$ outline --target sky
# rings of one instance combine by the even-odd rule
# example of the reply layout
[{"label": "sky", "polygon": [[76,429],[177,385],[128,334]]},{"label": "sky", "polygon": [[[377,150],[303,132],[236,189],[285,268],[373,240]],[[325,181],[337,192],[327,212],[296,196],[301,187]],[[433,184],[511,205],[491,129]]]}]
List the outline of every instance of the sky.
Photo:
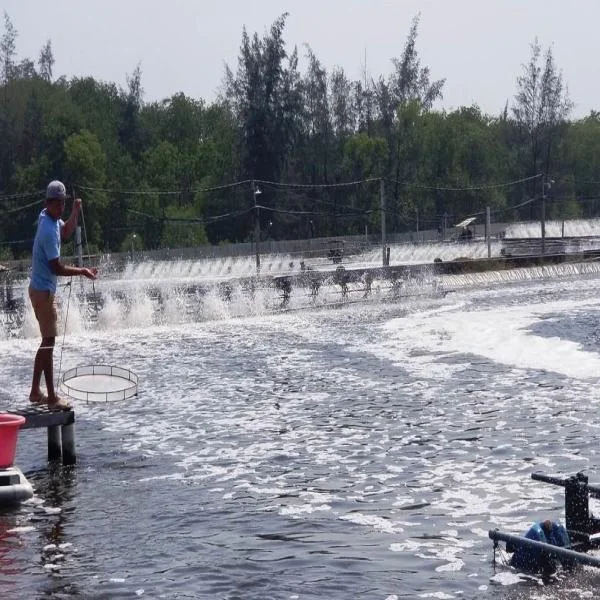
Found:
[{"label": "sky", "polygon": [[[600,70],[597,63],[600,53],[600,0],[357,0],[52,0],[0,0],[0,12],[5,11],[18,32],[17,57],[37,60],[41,48],[50,38],[55,58],[54,77],[90,76],[126,87],[126,78],[140,63],[145,102],[165,99],[179,92],[212,103],[220,91],[226,64],[236,71],[243,28],[262,37],[282,12],[290,13],[283,36],[290,52],[297,45],[301,57],[305,57],[307,43],[327,70],[341,66],[351,80],[363,78],[366,61],[367,74],[375,80],[392,72],[391,58],[400,57],[414,16],[421,14],[416,47],[423,66],[429,67],[431,80],[445,79],[444,98],[433,106],[440,111],[476,104],[487,114],[497,115],[512,105],[517,89],[516,81],[531,56],[531,44],[537,37],[543,49],[552,48],[556,66],[561,72],[575,106],[571,116],[579,119],[600,108]],[[307,62],[302,58],[299,67],[303,73]],[[5,33],[2,19],[0,33]]]}]

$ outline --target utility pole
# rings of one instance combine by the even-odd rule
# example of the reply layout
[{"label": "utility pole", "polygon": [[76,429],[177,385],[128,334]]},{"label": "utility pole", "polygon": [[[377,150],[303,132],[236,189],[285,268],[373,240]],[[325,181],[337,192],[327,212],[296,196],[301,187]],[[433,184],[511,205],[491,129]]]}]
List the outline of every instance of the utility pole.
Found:
[{"label": "utility pole", "polygon": [[380,180],[380,199],[381,221],[381,232],[382,254],[382,264],[384,267],[389,265],[388,264],[386,246],[386,214],[385,191],[385,183],[383,177]]},{"label": "utility pole", "polygon": [[252,190],[254,202],[255,218],[255,227],[254,236],[255,242],[256,262],[256,266],[257,274],[260,274],[260,250],[259,246],[260,242],[260,220],[259,207],[257,201],[257,195],[261,193],[260,190],[256,190],[255,182],[256,181],[252,180]]},{"label": "utility pole", "polygon": [[542,186],[541,209],[541,252],[542,256],[545,256],[545,239],[546,235],[545,224],[546,216],[545,214],[546,210],[545,201],[545,197],[546,183],[545,174],[542,174]]}]

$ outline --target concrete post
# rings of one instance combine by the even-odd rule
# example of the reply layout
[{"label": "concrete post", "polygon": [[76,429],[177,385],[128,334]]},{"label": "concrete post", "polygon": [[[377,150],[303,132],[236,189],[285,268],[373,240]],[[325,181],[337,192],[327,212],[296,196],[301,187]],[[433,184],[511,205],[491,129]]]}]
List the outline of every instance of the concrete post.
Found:
[{"label": "concrete post", "polygon": [[385,183],[383,177],[380,181],[380,199],[381,221],[381,232],[382,254],[382,266],[388,266],[387,262],[386,241],[386,214]]},{"label": "concrete post", "polygon": [[545,240],[546,236],[545,223],[546,218],[545,211],[546,208],[545,203],[545,192],[546,186],[545,175],[542,175],[542,179],[541,216],[541,253],[543,257],[545,254]]},{"label": "concrete post", "polygon": [[62,456],[64,465],[71,465],[76,464],[75,437],[74,428],[74,423],[62,426]]},{"label": "concrete post", "polygon": [[486,209],[486,221],[485,225],[486,229],[486,237],[488,253],[488,258],[491,258],[491,221],[490,208],[489,205]]},{"label": "concrete post", "polygon": [[48,434],[48,460],[51,461],[60,459],[62,455],[61,425],[54,425],[47,428]]},{"label": "concrete post", "polygon": [[254,234],[255,242],[256,264],[257,275],[260,273],[260,251],[259,247],[260,241],[260,219],[259,208],[257,202],[257,193],[254,179],[252,181],[252,190],[254,203],[255,215],[255,230]]}]

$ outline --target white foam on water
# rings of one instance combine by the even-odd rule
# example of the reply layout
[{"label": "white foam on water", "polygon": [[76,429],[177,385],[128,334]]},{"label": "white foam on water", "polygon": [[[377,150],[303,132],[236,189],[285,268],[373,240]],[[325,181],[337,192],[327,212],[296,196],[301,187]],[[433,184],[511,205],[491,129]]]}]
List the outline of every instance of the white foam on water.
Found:
[{"label": "white foam on water", "polygon": [[445,592],[440,591],[438,592],[434,592],[419,594],[418,598],[432,598],[438,600],[448,600],[456,598],[456,595],[452,595]]},{"label": "white foam on water", "polygon": [[98,327],[102,330],[118,329],[122,327],[125,321],[125,307],[117,301],[113,295],[110,293],[106,295],[102,309],[99,313],[98,318]]},{"label": "white foam on water", "polygon": [[139,328],[151,326],[154,324],[153,315],[154,317],[154,309],[151,300],[143,289],[137,289],[131,300],[131,306],[128,314],[127,323],[128,326],[134,328]]},{"label": "white foam on water", "polygon": [[[490,577],[490,581],[496,584],[504,586],[509,586],[521,583],[524,581],[524,578],[518,573],[514,571],[507,571],[509,570],[496,573],[494,576]],[[543,583],[539,580],[540,585]]]},{"label": "white foam on water", "polygon": [[39,325],[35,316],[31,303],[28,297],[23,299],[24,305],[25,306],[22,326],[21,331],[22,336],[26,338],[31,338],[38,337],[40,334]]},{"label": "white foam on water", "polygon": [[442,566],[436,567],[436,572],[454,572],[461,571],[464,566],[464,561],[461,559],[457,559]]},{"label": "white foam on water", "polygon": [[43,506],[42,508],[45,513],[48,514],[58,514],[62,512],[62,509],[59,507],[49,507]]},{"label": "white foam on water", "polygon": [[326,512],[331,511],[331,506],[326,504],[317,505],[309,504],[305,504],[303,505],[289,505],[280,507],[279,511],[278,511],[280,515],[285,516],[297,517],[305,515],[312,514],[318,512]]},{"label": "white foam on water", "polygon": [[374,515],[369,515],[358,512],[353,512],[351,513],[339,516],[339,519],[351,522],[358,525],[363,525],[378,531],[390,534],[399,533],[404,531],[404,529],[388,519]]},{"label": "white foam on water", "polygon": [[[600,372],[600,354],[582,349],[580,344],[566,339],[541,337],[530,332],[529,328],[550,314],[571,312],[594,305],[595,301],[565,301],[476,311],[445,310],[442,314],[426,313],[415,313],[388,322],[382,326],[382,338],[378,344],[369,346],[369,350],[382,357],[386,357],[409,368],[414,365],[420,370],[423,359],[409,356],[414,348],[421,348],[429,352],[473,354],[515,367],[552,371],[576,378],[595,378]],[[440,375],[439,370],[446,372],[463,367],[457,365],[452,367],[445,364],[433,371],[433,375]],[[424,362],[429,363],[430,359],[427,355]]]},{"label": "white foam on water", "polygon": [[17,527],[11,528],[6,530],[7,533],[26,533],[37,530],[34,526],[19,526]]}]

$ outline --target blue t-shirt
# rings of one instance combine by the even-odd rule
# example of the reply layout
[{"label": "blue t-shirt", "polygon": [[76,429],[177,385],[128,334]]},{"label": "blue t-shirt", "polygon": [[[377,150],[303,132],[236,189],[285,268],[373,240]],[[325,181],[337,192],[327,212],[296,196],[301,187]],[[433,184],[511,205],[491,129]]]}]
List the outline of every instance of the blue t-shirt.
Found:
[{"label": "blue t-shirt", "polygon": [[38,224],[33,246],[31,278],[30,287],[33,289],[43,291],[49,291],[54,294],[56,290],[57,277],[52,271],[49,262],[50,261],[60,257],[61,235],[60,233],[61,227],[64,223],[61,219],[55,220],[47,214],[46,209],[41,211],[38,220]]},{"label": "blue t-shirt", "polygon": [[[550,557],[541,549],[529,547],[517,543],[517,547],[511,560],[511,565],[518,569],[528,571],[536,572],[544,569],[546,565],[550,566]],[[556,522],[552,522],[550,531],[546,531],[543,526],[542,522],[535,522],[526,533],[524,537],[528,539],[545,543],[560,547],[570,548],[570,538],[564,526]],[[569,560],[562,559],[563,564]]]}]

